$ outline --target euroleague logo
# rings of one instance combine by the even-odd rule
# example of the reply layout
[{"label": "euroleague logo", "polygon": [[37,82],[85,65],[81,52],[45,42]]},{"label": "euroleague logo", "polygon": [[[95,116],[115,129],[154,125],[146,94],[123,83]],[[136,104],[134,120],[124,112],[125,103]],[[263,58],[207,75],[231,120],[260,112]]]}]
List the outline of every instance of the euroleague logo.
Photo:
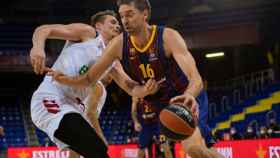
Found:
[{"label": "euroleague logo", "polygon": [[169,108],[177,109],[179,110],[175,110],[177,115],[182,116],[184,116],[184,119],[187,119],[188,122],[192,122],[193,120],[193,119],[191,115],[188,110],[187,111],[184,107],[180,106],[172,106]]},{"label": "euroleague logo", "polygon": [[269,146],[269,158],[280,158],[280,146]]}]

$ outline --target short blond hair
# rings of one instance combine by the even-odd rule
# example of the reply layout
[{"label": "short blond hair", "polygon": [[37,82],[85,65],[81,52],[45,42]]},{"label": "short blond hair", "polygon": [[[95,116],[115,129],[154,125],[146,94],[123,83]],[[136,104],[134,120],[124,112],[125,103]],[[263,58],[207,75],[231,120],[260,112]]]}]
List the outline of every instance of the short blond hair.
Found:
[{"label": "short blond hair", "polygon": [[91,26],[95,27],[96,23],[100,22],[103,23],[107,15],[113,16],[117,18],[117,14],[112,10],[104,10],[106,11],[102,11],[95,13],[97,14],[92,15],[90,21]]}]

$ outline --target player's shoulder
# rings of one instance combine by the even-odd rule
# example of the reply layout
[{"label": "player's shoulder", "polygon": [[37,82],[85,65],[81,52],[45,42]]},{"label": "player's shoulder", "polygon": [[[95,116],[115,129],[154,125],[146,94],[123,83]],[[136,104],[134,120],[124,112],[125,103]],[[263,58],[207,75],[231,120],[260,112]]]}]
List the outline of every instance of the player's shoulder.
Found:
[{"label": "player's shoulder", "polygon": [[166,27],[163,32],[163,41],[169,43],[174,43],[176,41],[180,40],[182,37],[178,31],[172,28]]},{"label": "player's shoulder", "polygon": [[86,42],[81,41],[77,42],[73,41],[67,41],[65,44],[64,49],[61,51],[65,52],[69,52],[67,53],[72,52],[68,55],[70,55],[75,52],[75,54],[80,53],[85,54],[85,49],[96,45],[92,45],[88,44],[90,42],[88,41],[84,41]]},{"label": "player's shoulder", "polygon": [[174,29],[169,27],[165,27],[163,32],[163,36],[167,37],[172,36],[179,34],[177,30]]}]

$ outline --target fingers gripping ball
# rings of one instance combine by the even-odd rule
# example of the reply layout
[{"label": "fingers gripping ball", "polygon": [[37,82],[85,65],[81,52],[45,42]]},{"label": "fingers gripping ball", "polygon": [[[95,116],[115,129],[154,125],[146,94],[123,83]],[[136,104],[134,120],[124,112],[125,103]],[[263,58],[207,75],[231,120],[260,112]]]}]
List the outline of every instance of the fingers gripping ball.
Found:
[{"label": "fingers gripping ball", "polygon": [[192,135],[195,129],[196,125],[196,124],[191,112],[187,107],[179,105],[170,105],[166,107],[160,112],[160,117],[161,133],[165,135],[168,138],[174,140],[183,140],[187,138]]}]

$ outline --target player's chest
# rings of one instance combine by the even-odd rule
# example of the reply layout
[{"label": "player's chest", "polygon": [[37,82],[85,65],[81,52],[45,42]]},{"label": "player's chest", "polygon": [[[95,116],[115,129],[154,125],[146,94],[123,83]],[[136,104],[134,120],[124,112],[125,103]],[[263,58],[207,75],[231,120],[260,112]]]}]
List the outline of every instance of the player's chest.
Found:
[{"label": "player's chest", "polygon": [[95,54],[93,55],[89,53],[87,54],[83,54],[76,58],[75,61],[76,59],[75,65],[76,73],[80,75],[84,74],[88,71],[91,66],[95,64],[100,57],[101,56],[101,52],[100,54]]},{"label": "player's chest", "polygon": [[160,60],[159,55],[160,53],[156,48],[152,47],[148,49],[148,50],[144,52],[140,52],[135,49],[134,47],[130,47],[128,50],[128,54],[127,52],[129,62],[134,63],[140,62],[141,63],[155,63],[159,61]]}]

